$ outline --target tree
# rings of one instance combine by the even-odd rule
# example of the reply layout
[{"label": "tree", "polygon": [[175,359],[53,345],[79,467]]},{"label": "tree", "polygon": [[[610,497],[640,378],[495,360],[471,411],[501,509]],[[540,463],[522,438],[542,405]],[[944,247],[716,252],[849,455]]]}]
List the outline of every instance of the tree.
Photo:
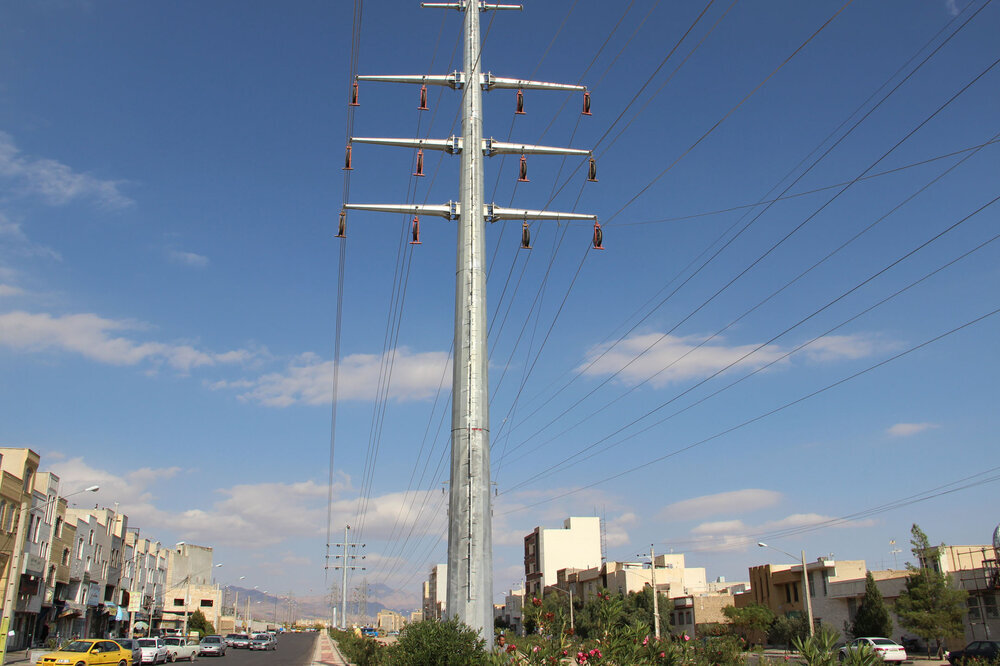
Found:
[{"label": "tree", "polygon": [[773,645],[784,645],[786,650],[790,650],[795,639],[803,640],[809,637],[809,629],[808,620],[805,615],[800,614],[792,617],[782,615],[776,618],[770,627],[768,634],[768,641]]},{"label": "tree", "polygon": [[967,592],[951,587],[949,577],[929,564],[937,561],[941,547],[930,547],[927,535],[915,524],[911,528],[913,552],[921,566],[907,565],[910,575],[906,578],[905,588],[896,601],[894,608],[902,626],[927,641],[929,648],[931,640],[935,642],[940,654],[944,638],[964,636],[963,617]]},{"label": "tree", "polygon": [[214,626],[205,616],[200,609],[196,609],[191,615],[188,621],[188,626],[189,632],[197,632],[200,636],[216,634]]},{"label": "tree", "polygon": [[852,637],[890,637],[892,632],[893,623],[888,610],[885,605],[881,594],[871,573],[867,571],[865,592],[850,630]]},{"label": "tree", "polygon": [[732,606],[723,607],[723,613],[729,621],[733,628],[735,633],[741,637],[749,644],[758,644],[762,642],[775,618],[773,611],[766,606],[756,603],[752,603],[745,607],[739,608]]},{"label": "tree", "polygon": [[427,620],[407,625],[400,634],[397,643],[390,648],[390,657],[388,663],[401,666],[464,666],[483,663],[486,658],[485,644],[476,631],[454,618],[442,621]]}]

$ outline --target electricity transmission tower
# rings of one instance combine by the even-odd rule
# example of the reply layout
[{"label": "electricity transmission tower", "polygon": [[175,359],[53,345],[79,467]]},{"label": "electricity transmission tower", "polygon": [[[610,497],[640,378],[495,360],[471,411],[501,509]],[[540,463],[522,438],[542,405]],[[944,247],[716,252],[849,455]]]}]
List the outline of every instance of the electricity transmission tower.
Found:
[{"label": "electricity transmission tower", "polygon": [[[492,555],[489,437],[485,235],[485,221],[523,220],[522,247],[531,247],[527,220],[588,220],[594,222],[594,247],[601,250],[601,231],[596,216],[552,211],[505,208],[484,202],[483,157],[501,154],[521,154],[520,180],[526,180],[525,154],[590,156],[592,151],[495,141],[483,137],[482,90],[517,89],[517,113],[523,113],[523,89],[584,92],[583,114],[590,115],[590,98],[584,86],[498,77],[481,71],[480,13],[489,10],[520,10],[521,5],[493,4],[480,0],[460,0],[456,2],[424,2],[422,7],[454,9],[464,13],[463,71],[444,75],[358,76],[352,87],[351,105],[358,105],[357,81],[410,83],[421,85],[421,109],[426,108],[426,85],[447,86],[462,92],[462,135],[445,139],[375,138],[350,137],[344,168],[351,170],[351,143],[362,143],[417,148],[416,176],[423,175],[423,150],[438,150],[461,156],[460,199],[440,205],[410,204],[344,204],[337,236],[345,236],[347,210],[362,210],[413,215],[413,242],[419,243],[419,215],[428,215],[458,221],[457,265],[452,404],[452,430],[449,502],[447,614],[477,630],[490,648],[493,644]],[[587,180],[596,180],[596,169],[591,156]]]},{"label": "electricity transmission tower", "polygon": [[[354,565],[349,563],[358,559],[359,556],[348,550],[360,546],[364,548],[365,544],[352,543],[348,541],[348,532],[351,528],[350,525],[345,525],[344,536],[344,542],[332,544],[332,545],[343,548],[343,554],[334,557],[342,560],[341,564],[327,567],[335,570],[340,569],[342,573],[341,590],[341,611],[339,620],[341,628],[345,629],[348,627],[346,610],[347,606],[346,598],[347,592],[347,574],[348,570],[366,569],[365,567]],[[365,558],[362,554],[361,559]]]}]

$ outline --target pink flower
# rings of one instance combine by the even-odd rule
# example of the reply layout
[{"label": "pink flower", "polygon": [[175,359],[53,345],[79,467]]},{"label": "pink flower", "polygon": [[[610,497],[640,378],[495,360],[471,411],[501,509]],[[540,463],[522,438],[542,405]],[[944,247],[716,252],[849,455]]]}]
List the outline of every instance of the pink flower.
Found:
[{"label": "pink flower", "polygon": [[532,651],[536,653],[540,650],[540,646],[537,645],[532,648]]},{"label": "pink flower", "polygon": [[591,657],[597,658],[601,658],[602,654],[599,649],[595,648],[594,648],[589,653]]},{"label": "pink flower", "polygon": [[660,658],[664,658],[666,653],[661,651],[659,655]]},{"label": "pink flower", "polygon": [[644,639],[642,643],[643,647],[644,646],[648,645],[649,640],[649,636],[647,634]]},{"label": "pink flower", "polygon": [[689,635],[686,634],[686,632],[683,636],[683,640],[685,641],[689,641],[690,639]]},{"label": "pink flower", "polygon": [[587,656],[586,654],[582,652],[578,652],[577,659],[577,663],[580,664],[585,664],[587,660]]}]

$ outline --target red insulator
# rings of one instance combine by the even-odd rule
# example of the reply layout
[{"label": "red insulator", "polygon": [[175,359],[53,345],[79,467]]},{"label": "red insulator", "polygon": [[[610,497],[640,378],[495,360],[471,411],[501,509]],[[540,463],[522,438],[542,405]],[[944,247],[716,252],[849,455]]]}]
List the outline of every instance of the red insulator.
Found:
[{"label": "red insulator", "polygon": [[360,106],[358,101],[359,89],[358,83],[356,80],[352,85],[351,100],[348,106]]},{"label": "red insulator", "polygon": [[520,156],[519,169],[519,175],[518,182],[529,182],[529,179],[527,177],[527,169],[526,158],[523,154]]},{"label": "red insulator", "polygon": [[411,175],[421,177],[425,176],[424,171],[424,158],[422,149],[419,149],[417,153],[416,166],[416,171]]},{"label": "red insulator", "polygon": [[338,234],[337,232],[336,237],[341,238],[346,238],[346,211],[342,210],[339,215]]},{"label": "red insulator", "polygon": [[522,225],[521,249],[532,249],[530,242],[530,230],[528,225],[526,221]]},{"label": "red insulator", "polygon": [[586,115],[588,116],[592,115],[591,110],[591,97],[589,91],[584,91],[583,104],[582,115]]},{"label": "red insulator", "polygon": [[352,163],[352,147],[349,143],[346,147],[345,164],[342,170],[353,170]]},{"label": "red insulator", "polygon": [[605,249],[603,246],[603,233],[599,224],[596,220],[594,225],[593,240],[593,248],[597,250],[601,250]]},{"label": "red insulator", "polygon": [[589,157],[588,173],[587,182],[596,182],[598,181],[597,177],[596,164],[595,160],[592,156],[590,159]]},{"label": "red insulator", "polygon": [[515,115],[525,115],[524,106],[524,99],[522,90],[518,89],[516,95],[516,108]]},{"label": "red insulator", "polygon": [[422,85],[420,91],[420,103],[417,110],[428,110],[427,101],[427,89],[426,85]]},{"label": "red insulator", "polygon": [[414,245],[421,244],[419,237],[420,230],[419,227],[419,216],[414,216],[411,229],[412,239],[409,244]]}]

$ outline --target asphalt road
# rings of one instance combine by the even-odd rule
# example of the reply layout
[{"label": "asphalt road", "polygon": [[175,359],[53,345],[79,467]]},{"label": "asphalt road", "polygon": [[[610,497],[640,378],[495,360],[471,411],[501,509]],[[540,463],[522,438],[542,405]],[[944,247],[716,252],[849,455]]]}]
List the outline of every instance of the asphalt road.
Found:
[{"label": "asphalt road", "polygon": [[251,651],[247,649],[238,649],[228,648],[224,657],[200,657],[198,661],[204,666],[206,662],[211,662],[208,666],[307,666],[312,663],[312,658],[314,646],[319,633],[306,633],[280,634],[276,651]]}]

